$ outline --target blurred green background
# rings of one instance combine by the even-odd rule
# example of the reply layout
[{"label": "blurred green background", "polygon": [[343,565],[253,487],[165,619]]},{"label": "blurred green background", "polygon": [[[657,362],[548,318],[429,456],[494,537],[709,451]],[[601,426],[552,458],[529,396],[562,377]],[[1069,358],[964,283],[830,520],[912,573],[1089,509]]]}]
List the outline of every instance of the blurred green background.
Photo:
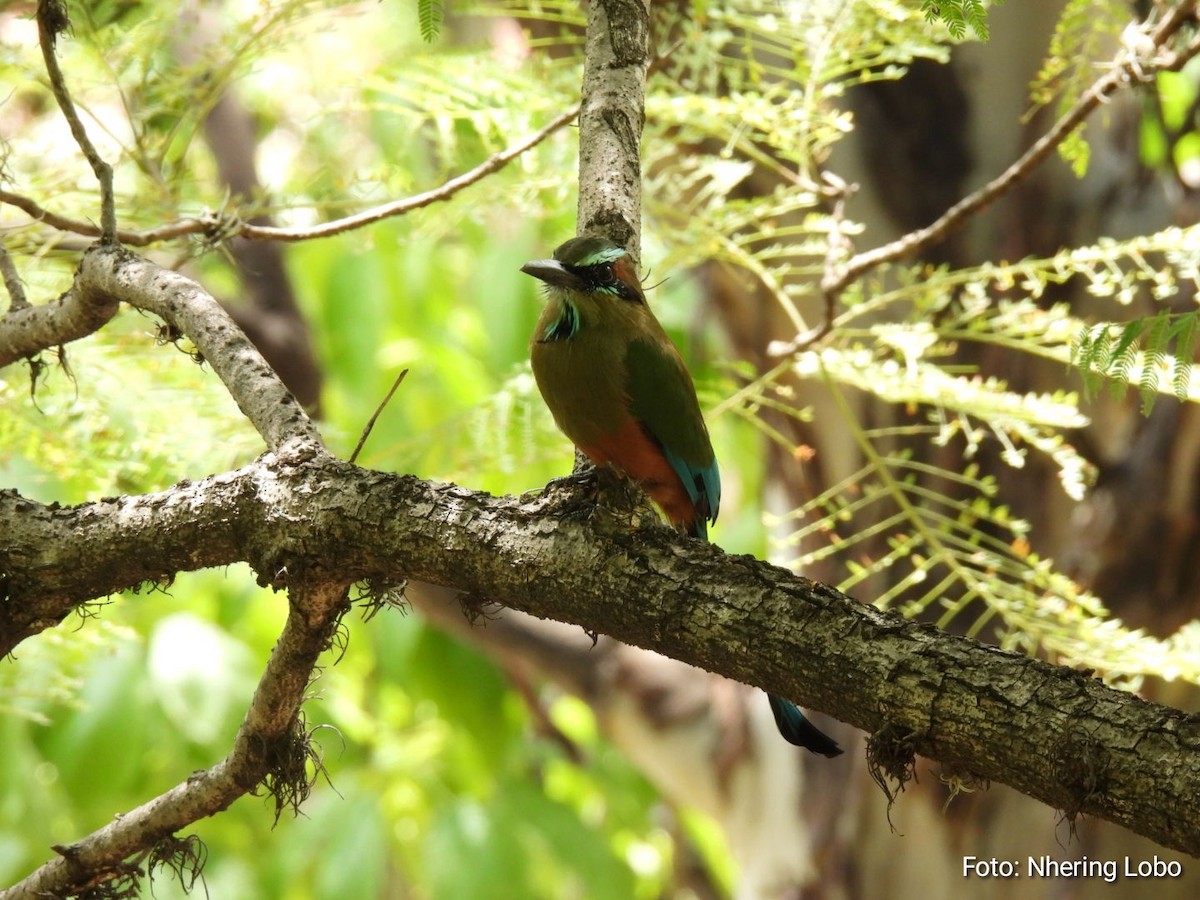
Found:
[{"label": "blurred green background", "polygon": [[[325,771],[299,817],[286,812],[273,829],[271,799],[251,796],[191,830],[207,845],[204,885],[211,897],[657,897],[672,881],[674,837],[683,828],[726,880],[728,863],[712,824],[662,808],[651,786],[599,738],[587,705],[568,697],[547,697],[553,721],[584,753],[579,763],[533,729],[527,708],[489,661],[409,615],[389,608],[366,623],[358,609],[347,616],[348,650],[316,680],[305,714],[323,751]],[[325,376],[322,430],[333,452],[346,456],[401,368],[410,373],[374,428],[359,464],[500,493],[526,492],[571,469],[572,452],[544,409],[527,365],[527,342],[542,303],[537,283],[517,270],[574,233],[576,131],[568,127],[515,164],[446,202],[342,236],[288,246],[285,260]],[[181,575],[170,584],[112,598],[25,642],[0,665],[0,884],[10,884],[46,860],[52,844],[66,844],[224,757],[283,621],[287,597],[258,587],[247,566]],[[413,9],[402,4],[323,6],[226,4],[220,12],[233,88],[258,118],[264,206],[287,223],[337,215],[334,198],[367,204],[430,188],[535,129],[570,100],[578,75],[573,63],[517,72],[479,41],[427,46],[418,40]],[[78,503],[114,494],[152,491],[246,463],[263,449],[209,368],[156,337],[156,323],[128,309],[98,335],[66,348],[70,370],[55,364],[36,374],[16,365],[0,373],[0,483],[42,502]],[[106,153],[116,154],[121,227],[146,227],[217,202],[211,157],[196,131],[206,101],[180,106],[182,75],[169,38],[180,4],[74,6],[75,35],[60,48],[64,64]],[[25,11],[0,11],[4,75],[30,110],[7,165],[22,190],[69,214],[94,219],[88,172],[56,133]],[[693,315],[693,287],[678,274],[651,293],[655,307],[685,352],[709,401],[726,393],[720,351]],[[712,424],[733,495],[756,458],[754,429],[729,414]],[[67,287],[76,256],[48,244],[21,268],[35,303]],[[235,305],[240,289],[226,256],[194,246],[183,270]],[[755,509],[730,505],[715,538],[734,551],[764,550]],[[182,896],[181,880],[160,868],[151,883],[154,897]],[[462,97],[450,97],[446,72],[471,72]],[[652,265],[662,251],[650,237],[644,255]]]}]

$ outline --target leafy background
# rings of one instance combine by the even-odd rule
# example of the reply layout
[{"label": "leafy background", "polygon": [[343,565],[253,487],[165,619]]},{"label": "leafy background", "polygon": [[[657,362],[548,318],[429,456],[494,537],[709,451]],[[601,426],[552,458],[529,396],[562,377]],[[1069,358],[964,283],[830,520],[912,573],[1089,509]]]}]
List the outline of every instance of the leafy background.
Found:
[{"label": "leafy background", "polygon": [[[718,833],[695,815],[666,819],[652,787],[599,739],[587,706],[566,696],[550,700],[554,720],[587,755],[582,766],[536,735],[528,711],[490,662],[410,616],[390,609],[366,624],[358,613],[347,618],[349,652],[320,676],[306,709],[328,769],[301,815],[266,834],[272,802],[252,797],[193,829],[209,849],[204,882],[212,897],[491,896],[657,896],[671,879],[674,830],[687,828],[729,879]],[[489,51],[422,44],[411,9],[400,5],[230,4],[224,10],[221,77],[189,108],[178,101],[196,77],[170,53],[176,3],[73,7],[75,31],[60,51],[82,105],[105,124],[99,139],[117,166],[122,228],[146,227],[221,203],[198,118],[230,79],[262,120],[261,171],[280,223],[300,223],[435,185],[544,123],[578,89],[575,64],[516,67]],[[527,344],[542,298],[518,266],[572,234],[574,223],[575,134],[566,130],[517,163],[452,201],[346,236],[294,246],[286,259],[327,376],[322,429],[334,450],[347,455],[400,368],[411,373],[371,434],[360,463],[500,492],[525,492],[570,469],[572,453],[538,398],[527,364]],[[224,755],[284,618],[286,599],[256,586],[250,570],[181,575],[173,583],[88,608],[87,615],[28,641],[0,667],[0,883],[10,883],[44,860],[51,844],[66,843]],[[7,369],[0,384],[0,481],[35,499],[68,503],[120,493],[150,491],[233,467],[256,456],[261,446],[209,369],[156,340],[156,323],[127,311],[95,339],[66,348],[70,371],[53,363],[39,371],[35,393],[26,367]],[[52,201],[56,211],[89,218],[94,197],[51,108],[40,108],[8,143],[7,174]],[[73,258],[32,227],[6,235],[33,298],[51,296],[68,285]],[[3,81],[45,101],[30,21],[2,12]],[[218,294],[235,297],[238,287],[221,253],[195,245],[164,252],[194,257],[185,268]],[[685,348],[693,293],[685,276],[656,290],[656,307]],[[750,455],[753,432],[726,416],[716,430],[723,456]],[[750,508],[741,515],[739,550],[764,552]],[[187,881],[158,870],[154,897],[180,896]],[[697,362],[698,377],[711,396],[725,393],[724,374]],[[473,72],[459,90],[449,90],[448,72]],[[374,37],[389,34],[386,54]]]},{"label": "leafy background", "polygon": [[[1062,491],[1080,497],[1092,476],[1071,437],[1087,420],[1085,392],[1136,385],[1148,407],[1162,393],[1194,400],[1195,315],[1083,322],[1066,305],[1038,303],[1046,289],[1071,278],[1121,303],[1196,282],[1200,235],[1194,227],[1027,260],[962,269],[892,266],[848,293],[832,340],[761,374],[736,361],[706,315],[690,268],[713,259],[753,280],[794,321],[810,320],[831,232],[860,232],[823,203],[820,165],[855,125],[841,101],[853,84],[894,77],[915,58],[944,59],[957,35],[910,3],[812,4],[802,13],[758,2],[701,3],[657,27],[684,40],[650,83],[644,257],[655,270],[652,302],[697,376],[728,488],[717,540],[723,547],[805,567],[835,557],[841,586],[914,614],[1100,671],[1133,687],[1146,676],[1200,680],[1200,630],[1193,624],[1162,640],[1128,628],[1033,549],[1036,539],[972,459],[985,444],[1015,468],[1040,455],[1060,470]],[[321,674],[305,712],[324,751],[326,773],[301,816],[264,835],[270,800],[251,797],[194,830],[209,848],[204,880],[211,897],[475,896],[659,896],[671,889],[686,844],[727,889],[735,879],[720,833],[699,814],[664,808],[651,787],[600,738],[586,705],[563,695],[546,699],[554,723],[584,751],[581,765],[538,732],[526,706],[489,662],[410,616],[390,609],[369,621],[348,617],[348,653]],[[73,3],[74,35],[60,47],[64,67],[117,174],[122,227],[148,227],[209,208],[231,210],[199,131],[203,115],[229,86],[257,115],[264,194],[255,205],[282,224],[304,224],[432,187],[504,148],[577,100],[579,11],[575,3],[497,4],[455,21],[453,39],[423,43],[434,22],[405,4],[229,3],[218,7],[220,42],[185,62],[174,37],[183,4]],[[574,232],[575,131],[565,128],[508,167],[448,201],[353,233],[289,247],[286,260],[327,378],[322,429],[334,450],[346,454],[400,369],[411,371],[372,434],[359,463],[499,492],[529,491],[570,468],[571,454],[536,395],[525,357],[541,297],[517,267]],[[238,568],[196,574],[87,608],[79,620],[25,642],[0,671],[0,883],[13,880],[44,860],[49,844],[66,843],[224,754],[283,619],[285,602]],[[156,323],[128,311],[95,338],[67,348],[65,365],[0,372],[0,482],[37,500],[67,502],[160,488],[249,461],[260,447],[208,369],[156,339]],[[77,218],[94,218],[92,185],[48,100],[29,18],[0,7],[0,80],[16,87],[0,110],[7,182]],[[763,513],[762,440],[793,444],[761,414],[810,415],[787,388],[795,377],[831,392],[863,466],[793,511]],[[1028,394],[955,364],[952,349],[973,341],[1082,370],[1058,392]],[[76,247],[34,224],[5,231],[32,297],[50,297],[68,285]],[[154,250],[230,299],[240,290],[221,250],[198,240]],[[909,413],[901,425],[863,425],[845,397],[865,392]],[[954,448],[967,465],[932,472],[897,437]],[[755,166],[794,174],[790,188],[758,196],[741,189]],[[535,19],[534,39],[483,40],[510,13]],[[1059,66],[1040,79],[1045,104],[1081,89]],[[1077,47],[1072,7],[1054,53],[1066,60]],[[186,883],[159,871],[154,896],[177,897]],[[1166,142],[1147,129],[1146,154],[1167,156]]]}]

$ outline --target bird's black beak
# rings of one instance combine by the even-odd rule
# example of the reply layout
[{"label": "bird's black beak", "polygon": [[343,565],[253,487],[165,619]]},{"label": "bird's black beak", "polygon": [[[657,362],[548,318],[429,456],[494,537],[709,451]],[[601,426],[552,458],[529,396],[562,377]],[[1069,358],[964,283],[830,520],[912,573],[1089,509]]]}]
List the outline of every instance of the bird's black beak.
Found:
[{"label": "bird's black beak", "polygon": [[521,267],[521,271],[538,279],[549,285],[566,288],[579,289],[580,282],[577,276],[565,268],[557,259],[541,259],[528,261]]}]

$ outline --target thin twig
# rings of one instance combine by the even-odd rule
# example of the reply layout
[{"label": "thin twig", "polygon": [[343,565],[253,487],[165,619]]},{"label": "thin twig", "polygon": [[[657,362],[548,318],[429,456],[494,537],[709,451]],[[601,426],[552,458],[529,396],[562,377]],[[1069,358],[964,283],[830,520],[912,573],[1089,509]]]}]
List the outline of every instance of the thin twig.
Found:
[{"label": "thin twig", "polygon": [[374,426],[377,419],[391,399],[409,371],[406,367],[400,372],[391,387],[366,424],[358,442],[349,458],[350,463],[355,463],[357,458]]},{"label": "thin twig", "polygon": [[[9,204],[23,211],[33,220],[47,225],[56,230],[95,238],[102,237],[102,229],[93,223],[70,218],[48,210],[31,198],[0,188],[0,202]],[[118,229],[116,235],[119,241],[128,246],[145,246],[163,241],[194,234],[207,234],[215,228],[216,216],[182,219],[157,228],[141,231]]]},{"label": "thin twig", "polygon": [[664,50],[656,54],[650,62],[646,73],[648,78],[652,74],[656,74],[664,70],[667,62],[672,55],[678,50],[685,45],[685,40],[681,37],[670,46]]},{"label": "thin twig", "polygon": [[[212,214],[184,219],[155,228],[142,231],[119,230],[116,236],[127,246],[143,246],[190,235],[220,235],[225,238],[242,237],[247,239],[295,242],[336,235],[448,199],[460,191],[502,168],[518,156],[531,149],[573,120],[580,113],[578,105],[556,117],[532,135],[490,157],[481,164],[429,191],[399,200],[379,205],[355,214],[306,228],[284,228],[255,225],[227,215]],[[29,198],[0,189],[0,200],[21,209],[34,219],[57,229],[87,236],[101,236],[101,231],[91,224],[53,213]]]},{"label": "thin twig", "polygon": [[[1122,86],[1145,79],[1159,69],[1183,63],[1174,54],[1167,65],[1143,67],[1142,61],[1130,56],[1096,81],[1057,122],[1016,161],[997,177],[950,208],[931,225],[911,232],[898,240],[877,249],[858,254],[850,260],[845,269],[826,289],[838,293],[867,271],[881,264],[913,253],[941,240],[965,218],[982,210],[1021,181],[1077,128],[1083,123],[1087,116]],[[1185,21],[1195,3],[1191,2],[1172,10],[1151,35],[1155,48],[1160,48]]]},{"label": "thin twig", "polygon": [[260,240],[296,241],[327,237],[355,229],[447,199],[463,189],[502,168],[514,159],[538,144],[574,119],[580,111],[578,106],[557,116],[541,129],[522,141],[490,157],[478,166],[446,182],[437,188],[411,197],[378,206],[360,213],[315,226],[295,229],[245,224],[236,232],[244,238]]},{"label": "thin twig", "polygon": [[112,168],[100,155],[88,136],[69,93],[55,54],[56,37],[70,26],[65,3],[61,0],[39,0],[37,14],[40,44],[52,91],[77,143],[88,161],[100,184],[101,202],[101,219],[100,240],[105,243],[115,243],[117,234]]},{"label": "thin twig", "polygon": [[13,262],[4,245],[2,236],[0,236],[0,274],[10,298],[9,312],[15,312],[30,306],[24,292],[24,287]]},{"label": "thin twig", "polygon": [[[995,178],[951,207],[930,225],[913,231],[886,245],[854,255],[839,272],[827,274],[821,286],[829,308],[831,298],[838,298],[848,285],[876,267],[920,251],[938,242],[970,216],[980,212],[1023,180],[1099,106],[1122,86],[1151,79],[1158,71],[1176,70],[1200,51],[1197,40],[1193,40],[1179,51],[1162,56],[1167,41],[1195,14],[1196,0],[1188,0],[1169,11],[1147,37],[1159,55],[1149,59],[1137,55],[1133,48],[1124,48],[1108,72],[1091,85],[1063,116],[1015,162]],[[829,332],[828,322],[815,329],[770,349],[773,356],[786,356],[804,348]]]},{"label": "thin twig", "polygon": [[[828,243],[824,265],[823,284],[836,278],[839,264],[851,251],[851,243],[844,230],[846,199],[857,189],[831,172],[822,172],[823,193],[832,199]],[[823,305],[821,322],[793,340],[789,353],[804,349],[825,337],[833,328],[838,293],[827,289],[822,289]],[[774,348],[769,346],[768,353],[772,353]]]}]

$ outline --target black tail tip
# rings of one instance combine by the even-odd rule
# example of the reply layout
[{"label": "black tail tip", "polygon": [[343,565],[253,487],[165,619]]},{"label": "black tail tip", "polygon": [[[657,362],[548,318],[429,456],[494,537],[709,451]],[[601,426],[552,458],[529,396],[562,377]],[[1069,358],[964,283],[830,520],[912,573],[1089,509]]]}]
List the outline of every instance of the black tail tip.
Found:
[{"label": "black tail tip", "polygon": [[781,735],[792,744],[830,758],[840,755],[844,752],[837,743],[814,726],[793,702],[773,694],[768,694],[771,709]]}]

